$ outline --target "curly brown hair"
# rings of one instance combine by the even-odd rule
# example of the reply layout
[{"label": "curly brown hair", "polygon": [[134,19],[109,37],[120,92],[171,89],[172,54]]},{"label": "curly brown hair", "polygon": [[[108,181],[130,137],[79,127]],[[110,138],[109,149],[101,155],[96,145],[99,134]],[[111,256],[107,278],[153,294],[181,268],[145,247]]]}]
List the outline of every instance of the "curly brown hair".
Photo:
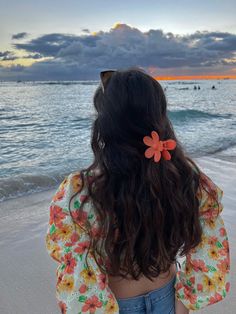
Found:
[{"label": "curly brown hair", "polygon": [[[132,68],[114,72],[107,81],[104,92],[99,85],[94,95],[94,104],[97,114],[92,129],[91,145],[94,155],[94,159],[91,165],[81,171],[82,182],[88,186],[88,194],[99,217],[102,238],[92,237],[90,247],[99,266],[102,271],[111,275],[119,275],[125,278],[129,275],[136,280],[142,275],[150,279],[157,277],[160,273],[168,271],[172,263],[176,262],[177,252],[181,256],[186,254],[200,243],[202,231],[199,219],[199,201],[196,195],[200,182],[200,170],[193,161],[185,153],[175,134],[171,123],[167,115],[167,103],[164,91],[159,83],[153,78],[140,69]],[[171,138],[178,142],[175,150],[171,151],[171,161],[161,160],[157,163],[144,157],[144,152],[147,147],[143,142],[143,137],[150,134],[155,129],[163,140]],[[105,259],[104,249],[110,262],[109,269],[100,261]],[[91,178],[85,175],[94,171],[95,175]]]}]

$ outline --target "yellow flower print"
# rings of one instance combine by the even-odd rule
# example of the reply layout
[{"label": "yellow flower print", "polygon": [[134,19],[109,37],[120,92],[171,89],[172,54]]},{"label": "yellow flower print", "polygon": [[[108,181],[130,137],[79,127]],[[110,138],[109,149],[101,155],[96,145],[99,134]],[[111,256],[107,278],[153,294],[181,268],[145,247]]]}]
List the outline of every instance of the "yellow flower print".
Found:
[{"label": "yellow flower print", "polygon": [[69,182],[68,179],[68,177],[66,177],[61,183],[59,186],[59,190],[63,190]]},{"label": "yellow flower print", "polygon": [[80,274],[84,279],[86,285],[87,285],[91,284],[96,283],[96,277],[94,272],[92,268],[88,268],[90,269],[84,269],[84,270],[80,272]]},{"label": "yellow flower print", "polygon": [[207,226],[211,229],[215,229],[216,227],[215,223],[215,219],[206,219],[205,222]]},{"label": "yellow flower print", "polygon": [[225,287],[225,279],[224,274],[218,271],[214,274],[213,278],[212,278],[215,283],[216,286],[221,288]]},{"label": "yellow flower print", "polygon": [[73,175],[71,181],[73,189],[73,192],[76,192],[80,191],[82,186],[82,181],[81,176],[78,172],[78,174]]},{"label": "yellow flower print", "polygon": [[73,290],[74,286],[74,280],[73,276],[72,276],[65,274],[62,279],[57,286],[57,292],[61,293],[62,292],[71,292]]},{"label": "yellow flower print", "polygon": [[208,240],[208,237],[203,233],[202,232],[201,241],[198,245],[198,246],[193,249],[192,248],[193,253],[197,252],[199,249],[204,248]]},{"label": "yellow flower print", "polygon": [[119,309],[117,304],[113,299],[109,299],[108,303],[106,304],[105,313],[110,314],[116,313]]},{"label": "yellow flower print", "polygon": [[208,275],[203,275],[203,279],[202,281],[203,287],[203,291],[212,292],[216,291],[215,290],[215,285],[212,279],[207,276]]},{"label": "yellow flower print", "polygon": [[218,252],[217,247],[213,246],[215,247],[211,247],[208,251],[208,256],[212,259],[217,260],[219,256]]},{"label": "yellow flower print", "polygon": [[56,230],[56,234],[59,238],[65,240],[63,241],[68,240],[69,240],[72,235],[72,234],[74,230],[73,226],[72,225],[64,224],[60,229]]},{"label": "yellow flower print", "polygon": [[186,264],[185,271],[186,275],[191,275],[193,269],[191,265],[190,264]]},{"label": "yellow flower print", "polygon": [[51,239],[50,234],[47,234],[45,240],[45,244],[48,251],[52,257],[56,260],[60,262],[60,246],[56,244],[57,243],[51,241]]}]

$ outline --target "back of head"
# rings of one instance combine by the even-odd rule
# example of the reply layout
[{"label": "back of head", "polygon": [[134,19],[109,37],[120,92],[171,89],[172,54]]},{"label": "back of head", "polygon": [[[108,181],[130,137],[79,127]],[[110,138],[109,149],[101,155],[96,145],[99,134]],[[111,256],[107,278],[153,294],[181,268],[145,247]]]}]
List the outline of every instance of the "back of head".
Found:
[{"label": "back of head", "polygon": [[[104,248],[109,259],[111,267],[105,271],[111,274],[125,276],[124,271],[136,279],[142,274],[149,278],[155,277],[169,269],[171,263],[175,262],[177,252],[184,254],[199,243],[201,238],[201,230],[198,218],[198,210],[199,204],[196,194],[199,184],[199,173],[192,160],[185,155],[181,146],[176,137],[172,126],[167,114],[167,104],[164,92],[160,84],[152,77],[140,70],[132,69],[116,71],[105,81],[104,92],[100,85],[94,94],[94,104],[97,114],[92,130],[91,144],[94,154],[94,160],[91,166],[83,171],[99,170],[99,175],[95,176],[93,182],[89,186],[89,193],[94,206],[101,219],[101,229],[106,235],[99,250],[98,240],[93,238],[93,247],[99,256],[103,256],[102,250]],[[162,159],[158,162],[145,158],[144,153],[147,147],[143,141],[143,137],[150,134],[154,129],[159,135],[161,140],[173,139],[177,142],[177,146],[171,153],[171,160]]]}]

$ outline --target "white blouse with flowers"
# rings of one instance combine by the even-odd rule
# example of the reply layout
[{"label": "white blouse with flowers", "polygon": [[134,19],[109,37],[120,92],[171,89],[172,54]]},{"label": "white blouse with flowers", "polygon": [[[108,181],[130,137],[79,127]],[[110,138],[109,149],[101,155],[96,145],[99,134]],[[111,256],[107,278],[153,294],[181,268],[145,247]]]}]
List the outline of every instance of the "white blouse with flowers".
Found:
[{"label": "white blouse with flowers", "polygon": [[[56,288],[56,295],[61,313],[68,314],[96,313],[119,314],[119,307],[117,301],[108,284],[108,276],[101,272],[91,252],[88,250],[90,239],[86,231],[86,226],[91,225],[92,236],[101,236],[99,232],[99,218],[89,200],[86,185],[81,189],[82,183],[80,172],[78,171],[67,176],[61,183],[52,198],[49,208],[49,221],[45,240],[47,250],[50,255],[58,264],[56,272],[57,279]],[[200,200],[200,221],[203,231],[201,243],[189,252],[176,274],[175,290],[176,298],[182,301],[189,310],[197,310],[222,300],[230,290],[229,273],[230,262],[228,237],[221,214],[223,207],[221,201],[223,191],[202,173],[203,178],[211,187],[218,199],[218,204],[204,191],[198,193]],[[85,262],[86,253],[88,253],[88,267]],[[82,209],[79,207],[84,203]]]}]

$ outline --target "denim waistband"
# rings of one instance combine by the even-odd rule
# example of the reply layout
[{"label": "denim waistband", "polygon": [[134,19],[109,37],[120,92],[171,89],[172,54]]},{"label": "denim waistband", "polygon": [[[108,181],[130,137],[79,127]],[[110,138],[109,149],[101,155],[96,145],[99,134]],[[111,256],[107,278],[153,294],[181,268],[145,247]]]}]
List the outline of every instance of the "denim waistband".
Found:
[{"label": "denim waistband", "polygon": [[170,281],[161,287],[150,291],[147,293],[140,295],[132,297],[124,298],[116,298],[120,308],[121,306],[123,309],[132,307],[134,304],[136,309],[144,309],[146,305],[146,299],[150,299],[151,303],[155,303],[168,296],[169,295],[174,294],[174,286],[176,278],[176,274]]}]

